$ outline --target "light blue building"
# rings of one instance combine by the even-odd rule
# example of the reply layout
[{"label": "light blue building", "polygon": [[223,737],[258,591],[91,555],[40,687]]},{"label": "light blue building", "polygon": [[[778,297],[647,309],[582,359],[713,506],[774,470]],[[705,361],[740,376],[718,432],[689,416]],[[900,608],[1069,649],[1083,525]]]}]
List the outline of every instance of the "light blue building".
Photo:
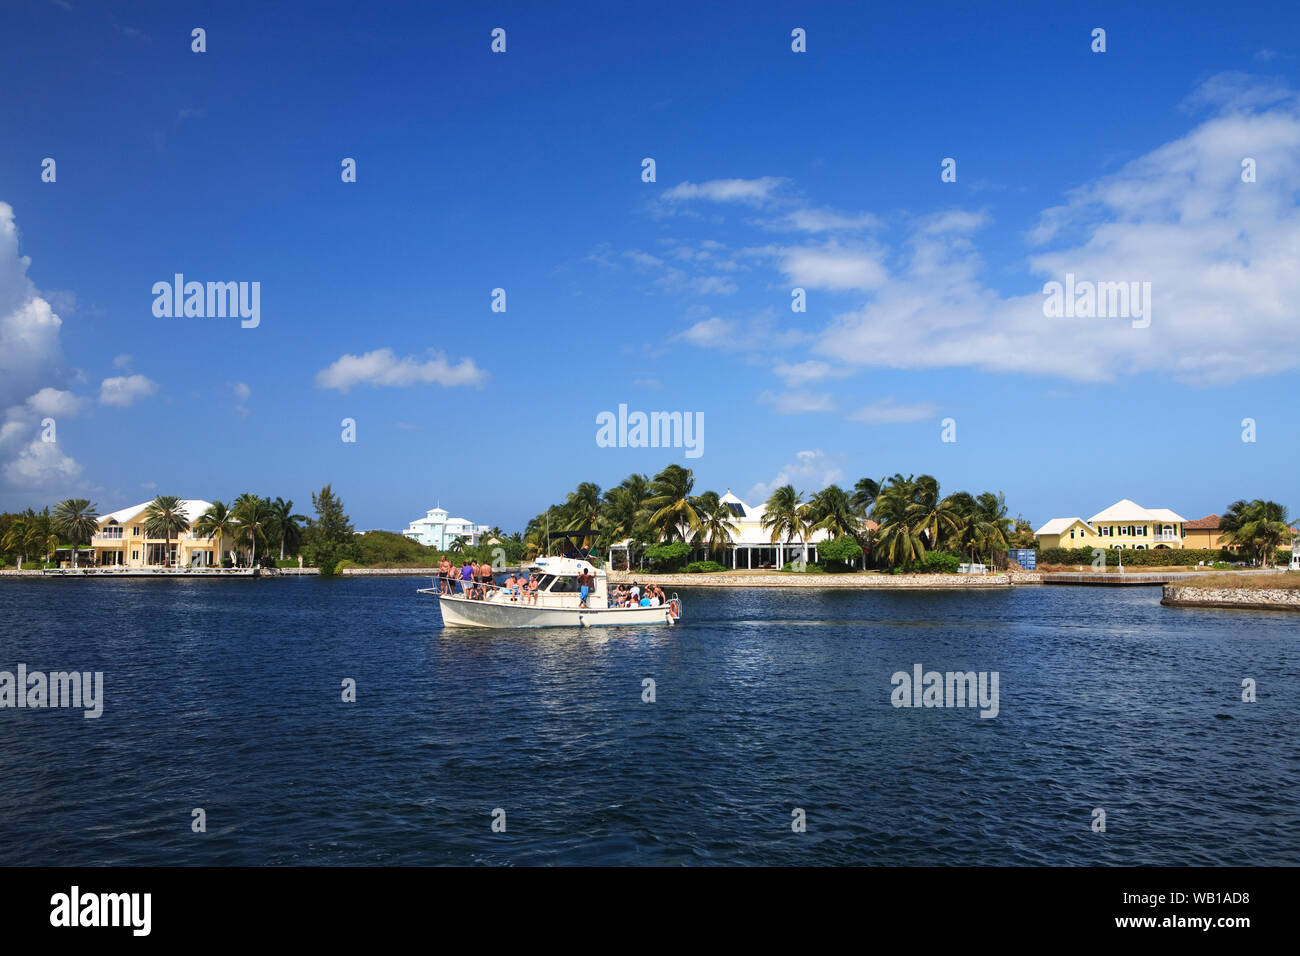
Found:
[{"label": "light blue building", "polygon": [[412,521],[403,535],[423,545],[441,549],[450,548],[455,540],[459,539],[463,545],[474,546],[479,544],[491,527],[487,525],[476,525],[466,519],[448,517],[449,512],[439,507],[427,511],[425,517]]}]

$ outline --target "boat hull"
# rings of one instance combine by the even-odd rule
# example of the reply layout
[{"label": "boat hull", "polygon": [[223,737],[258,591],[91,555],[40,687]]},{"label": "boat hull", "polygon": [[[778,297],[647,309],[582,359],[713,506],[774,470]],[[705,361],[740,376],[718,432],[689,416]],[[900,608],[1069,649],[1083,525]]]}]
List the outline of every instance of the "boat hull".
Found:
[{"label": "boat hull", "polygon": [[450,627],[509,628],[637,626],[672,624],[674,620],[670,608],[666,605],[655,607],[607,608],[547,607],[509,602],[469,600],[459,596],[443,596],[438,597],[444,625]]}]

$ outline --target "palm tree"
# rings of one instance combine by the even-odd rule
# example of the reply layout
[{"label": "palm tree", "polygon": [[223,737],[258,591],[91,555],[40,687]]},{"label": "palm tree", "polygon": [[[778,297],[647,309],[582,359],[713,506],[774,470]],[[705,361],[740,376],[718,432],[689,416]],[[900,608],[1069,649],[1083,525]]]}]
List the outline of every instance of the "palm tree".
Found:
[{"label": "palm tree", "polygon": [[808,550],[806,540],[809,526],[805,516],[805,506],[802,500],[802,495],[791,485],[787,484],[775,490],[766,501],[764,515],[761,520],[762,527],[771,530],[771,543],[775,544],[783,539],[787,550],[793,538],[797,536],[801,539],[804,560],[806,561]]},{"label": "palm tree", "polygon": [[29,509],[26,513],[18,518],[9,528],[0,542],[0,546],[19,555],[18,570],[22,570],[23,565],[33,550],[41,545],[40,529],[35,519],[35,513]]},{"label": "palm tree", "polygon": [[885,484],[885,478],[878,481],[868,478],[862,478],[855,484],[851,502],[853,507],[860,513],[864,515],[870,511]]},{"label": "palm tree", "polygon": [[73,568],[77,566],[78,549],[83,542],[89,542],[98,528],[98,513],[95,506],[88,499],[66,499],[57,505],[53,514],[53,526],[60,535],[69,541],[72,547]]},{"label": "palm tree", "polygon": [[825,530],[833,537],[850,537],[861,543],[865,529],[856,513],[855,499],[837,485],[833,484],[812,495],[807,507],[807,519],[810,524],[810,531]]},{"label": "palm tree", "polygon": [[249,546],[249,567],[254,567],[258,538],[264,540],[273,520],[270,504],[265,498],[246,493],[236,499],[232,512],[235,519],[238,523],[235,539],[239,542],[247,541]]},{"label": "palm tree", "polygon": [[700,521],[694,543],[705,545],[712,557],[726,550],[738,528],[733,519],[735,515],[715,491],[706,491],[692,502]]},{"label": "palm tree", "polygon": [[605,492],[601,519],[603,528],[612,544],[632,536],[642,517],[640,505],[632,491],[620,485]]},{"label": "palm tree", "polygon": [[273,529],[280,542],[280,560],[284,561],[286,545],[295,550],[301,541],[302,529],[298,522],[304,522],[308,520],[306,516],[293,513],[294,502],[277,497],[270,505]]},{"label": "palm tree", "polygon": [[163,537],[165,541],[164,562],[171,561],[170,540],[174,533],[177,537],[190,529],[191,523],[177,496],[159,495],[146,508],[144,514],[144,534],[146,539]]},{"label": "palm tree", "polygon": [[910,475],[906,480],[901,474],[896,474],[880,491],[871,509],[871,515],[879,524],[876,534],[876,553],[882,554],[892,566],[906,565],[924,558],[926,548],[924,536],[915,515],[914,506],[915,483]]},{"label": "palm tree", "polygon": [[974,523],[978,526],[982,549],[989,555],[991,564],[998,560],[998,552],[1007,552],[1010,547],[1010,538],[1013,533],[1013,521],[1009,518],[1006,506],[1005,495],[1001,492],[994,493],[985,491],[976,497],[977,508],[973,516]]},{"label": "palm tree", "polygon": [[962,520],[955,503],[950,498],[940,499],[939,494],[939,483],[933,476],[923,475],[915,480],[913,501],[910,507],[914,523],[925,536],[928,550],[934,550],[939,546],[941,535],[960,532]]},{"label": "palm tree", "polygon": [[222,501],[214,501],[195,522],[193,530],[197,536],[215,539],[215,556],[219,566],[222,559],[222,541],[229,536],[233,541],[237,527],[233,514]]},{"label": "palm tree", "polygon": [[44,549],[44,561],[48,563],[52,561],[52,557],[57,551],[61,543],[59,535],[51,533],[46,536],[43,543]]},{"label": "palm tree", "polygon": [[1257,499],[1250,502],[1239,500],[1231,504],[1220,522],[1223,541],[1242,547],[1265,567],[1273,565],[1277,548],[1290,536],[1287,508],[1276,502]]},{"label": "palm tree", "polygon": [[645,507],[649,513],[648,524],[658,533],[661,540],[671,542],[679,539],[685,541],[689,534],[697,532],[700,526],[700,518],[690,501],[694,482],[693,471],[676,464],[670,464],[655,476],[649,487]]},{"label": "palm tree", "polygon": [[572,531],[593,531],[592,536],[584,535],[580,543],[580,548],[587,548],[589,543],[594,544],[601,517],[601,488],[592,482],[581,482],[575,491],[568,494],[563,508],[567,519],[561,530]]}]

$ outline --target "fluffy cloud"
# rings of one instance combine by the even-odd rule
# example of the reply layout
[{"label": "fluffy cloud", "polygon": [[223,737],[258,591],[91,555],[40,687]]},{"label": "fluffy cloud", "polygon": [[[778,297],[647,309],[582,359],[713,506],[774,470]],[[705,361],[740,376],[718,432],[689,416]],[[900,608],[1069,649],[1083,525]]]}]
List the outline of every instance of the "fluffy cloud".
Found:
[{"label": "fluffy cloud", "polygon": [[44,442],[38,439],[27,444],[15,458],[4,465],[3,471],[6,482],[13,486],[26,489],[40,489],[47,492],[68,487],[78,478],[82,471],[82,466],[69,456],[63,453],[54,442]]},{"label": "fluffy cloud", "polygon": [[48,384],[66,379],[60,341],[61,320],[46,297],[39,292],[26,274],[30,261],[19,253],[19,239],[13,208],[0,201],[0,409],[4,409],[0,430],[0,471],[5,485],[23,490],[38,489],[51,496],[68,490],[83,468],[54,443],[42,441],[40,421],[46,417],[64,417],[77,413],[83,402],[77,395]]},{"label": "fluffy cloud", "polygon": [[752,504],[757,504],[765,501],[778,488],[788,484],[794,485],[796,490],[806,493],[818,491],[831,484],[842,482],[845,478],[842,456],[827,456],[822,450],[807,450],[797,452],[795,461],[782,467],[771,481],[756,483],[744,498]]},{"label": "fluffy cloud", "polygon": [[734,202],[750,204],[760,204],[767,201],[784,180],[778,177],[762,177],[755,179],[719,179],[699,183],[683,182],[664,191],[664,198],[669,201],[698,200],[726,203]]},{"label": "fluffy cloud", "polygon": [[[982,263],[970,235],[982,222],[982,216],[947,214],[917,225],[900,256],[901,266],[879,284],[867,305],[835,318],[816,351],[841,363],[904,368],[971,367],[991,372],[1029,372],[1091,383],[1156,372],[1190,384],[1225,384],[1253,376],[1282,373],[1300,366],[1300,350],[1278,347],[1294,339],[1295,304],[1300,298],[1300,214],[1294,197],[1300,190],[1300,114],[1295,99],[1273,89],[1252,89],[1232,79],[1215,78],[1192,100],[1228,104],[1186,135],[1128,163],[1118,171],[1069,193],[1064,204],[1045,210],[1027,238],[1040,249],[1027,262],[1041,282],[1064,281],[1067,272],[1090,282],[1150,282],[1150,327],[1136,327],[1129,318],[1045,318],[1040,284],[1027,295],[1005,296],[981,282]],[[1258,182],[1242,182],[1242,159],[1255,159]]]},{"label": "fluffy cloud", "polygon": [[694,345],[704,347],[720,346],[728,343],[735,334],[738,327],[736,322],[718,317],[713,317],[696,322],[684,331],[678,334],[676,338]]},{"label": "fluffy cloud", "polygon": [[99,398],[100,404],[123,407],[128,407],[140,399],[156,393],[158,387],[157,383],[140,374],[107,378],[102,381]]},{"label": "fluffy cloud", "polygon": [[335,389],[345,393],[358,384],[394,387],[404,387],[422,384],[436,384],[444,386],[479,386],[486,380],[487,374],[476,365],[472,359],[466,358],[454,365],[449,362],[444,354],[430,349],[427,360],[422,361],[412,356],[399,359],[391,348],[382,348],[360,355],[345,354],[330,365],[317,373],[316,380],[318,387]]}]

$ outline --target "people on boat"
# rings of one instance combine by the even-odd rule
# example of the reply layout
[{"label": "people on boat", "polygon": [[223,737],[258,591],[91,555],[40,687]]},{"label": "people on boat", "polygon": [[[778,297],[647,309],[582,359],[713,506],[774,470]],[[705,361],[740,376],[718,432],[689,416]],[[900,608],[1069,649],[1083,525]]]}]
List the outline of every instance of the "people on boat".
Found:
[{"label": "people on boat", "polygon": [[588,600],[594,580],[593,576],[584,568],[578,573],[577,580],[580,595],[579,606],[585,608],[589,606]]},{"label": "people on boat", "polygon": [[468,599],[473,597],[475,573],[476,570],[475,565],[466,557],[460,570],[461,588],[462,596]]},{"label": "people on boat", "polygon": [[641,596],[641,590],[639,584],[634,580],[628,592],[629,603],[634,606],[639,604]]},{"label": "people on boat", "polygon": [[511,602],[517,602],[518,598],[518,580],[512,571],[506,578],[503,584],[503,593],[508,596]]},{"label": "people on boat", "polygon": [[438,567],[438,577],[440,594],[451,594],[453,587],[452,578],[454,569],[446,554],[442,554]]}]

